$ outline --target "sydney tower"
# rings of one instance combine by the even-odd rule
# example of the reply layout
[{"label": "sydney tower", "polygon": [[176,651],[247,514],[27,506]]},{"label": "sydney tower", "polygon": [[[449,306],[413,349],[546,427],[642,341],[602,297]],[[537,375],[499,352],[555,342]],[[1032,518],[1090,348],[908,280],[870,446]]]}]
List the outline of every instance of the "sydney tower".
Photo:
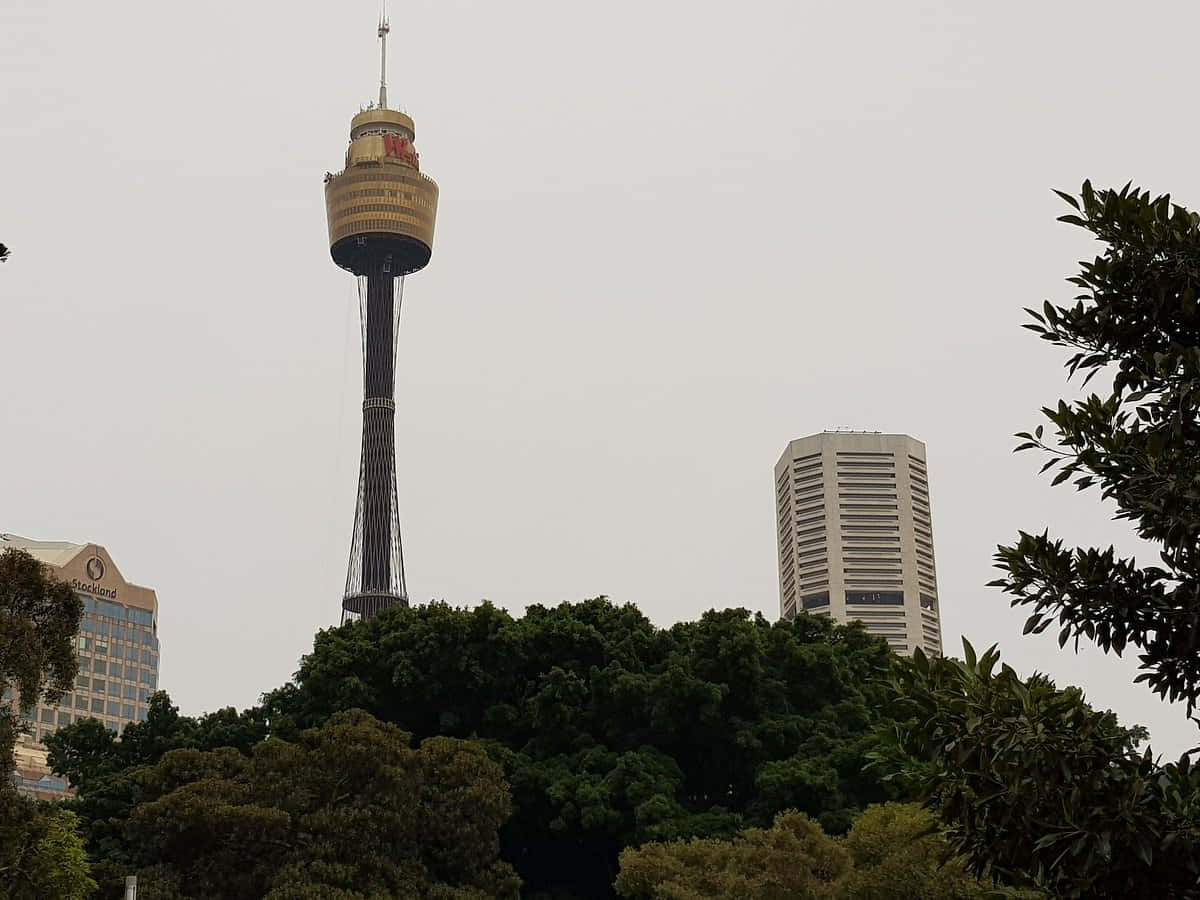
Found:
[{"label": "sydney tower", "polygon": [[329,237],[333,262],[357,276],[362,329],[364,364],[363,430],[357,502],[348,573],[342,605],[342,622],[370,617],[391,606],[407,603],[396,489],[394,387],[398,332],[405,276],[426,267],[431,257],[438,196],[437,183],[420,172],[413,120],[404,113],[387,107],[386,82],[386,40],[389,28],[386,18],[380,21],[381,71],[378,103],[353,116],[343,172],[326,175],[325,190]]}]

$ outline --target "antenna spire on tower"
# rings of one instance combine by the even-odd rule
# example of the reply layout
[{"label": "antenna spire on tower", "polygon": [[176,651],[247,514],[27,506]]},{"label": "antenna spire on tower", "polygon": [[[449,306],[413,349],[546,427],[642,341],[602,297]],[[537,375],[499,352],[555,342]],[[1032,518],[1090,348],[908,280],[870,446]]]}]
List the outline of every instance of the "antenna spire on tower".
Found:
[{"label": "antenna spire on tower", "polygon": [[386,67],[386,41],[390,28],[386,12],[386,0],[385,0],[381,13],[378,30],[378,36],[381,42],[381,68],[379,98],[379,108],[387,108]]}]

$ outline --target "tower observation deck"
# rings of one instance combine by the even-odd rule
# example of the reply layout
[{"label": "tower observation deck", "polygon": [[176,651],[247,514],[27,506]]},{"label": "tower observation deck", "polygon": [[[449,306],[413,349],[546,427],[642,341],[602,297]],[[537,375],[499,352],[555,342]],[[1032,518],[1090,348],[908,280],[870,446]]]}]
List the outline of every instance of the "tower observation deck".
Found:
[{"label": "tower observation deck", "polygon": [[405,276],[424,268],[431,258],[438,194],[437,183],[420,172],[413,120],[404,113],[387,107],[386,78],[386,41],[390,29],[386,17],[380,20],[381,66],[379,102],[352,117],[344,170],[325,177],[325,193],[331,256],[336,264],[357,276],[364,363],[364,389],[362,448],[356,510],[347,579],[342,605],[342,621],[370,617],[391,606],[407,602],[396,488],[394,387],[399,325]]}]

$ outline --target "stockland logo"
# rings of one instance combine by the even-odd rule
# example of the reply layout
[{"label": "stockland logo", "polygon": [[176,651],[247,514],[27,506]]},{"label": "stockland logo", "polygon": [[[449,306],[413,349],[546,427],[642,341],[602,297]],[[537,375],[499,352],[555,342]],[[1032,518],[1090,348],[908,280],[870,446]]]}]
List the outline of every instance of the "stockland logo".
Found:
[{"label": "stockland logo", "polygon": [[86,573],[91,580],[97,581],[104,577],[105,567],[102,560],[99,557],[93,556],[86,562],[85,569]]}]

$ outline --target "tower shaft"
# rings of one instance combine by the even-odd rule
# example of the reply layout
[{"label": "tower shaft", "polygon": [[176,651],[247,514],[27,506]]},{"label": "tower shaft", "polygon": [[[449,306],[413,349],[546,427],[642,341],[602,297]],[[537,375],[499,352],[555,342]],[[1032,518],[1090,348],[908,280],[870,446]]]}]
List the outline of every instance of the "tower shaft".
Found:
[{"label": "tower shaft", "polygon": [[369,617],[395,604],[407,605],[396,487],[394,382],[398,331],[404,280],[393,275],[393,258],[389,255],[374,260],[359,280],[364,362],[364,385],[362,451],[353,544],[343,606],[343,620],[350,616]]}]

